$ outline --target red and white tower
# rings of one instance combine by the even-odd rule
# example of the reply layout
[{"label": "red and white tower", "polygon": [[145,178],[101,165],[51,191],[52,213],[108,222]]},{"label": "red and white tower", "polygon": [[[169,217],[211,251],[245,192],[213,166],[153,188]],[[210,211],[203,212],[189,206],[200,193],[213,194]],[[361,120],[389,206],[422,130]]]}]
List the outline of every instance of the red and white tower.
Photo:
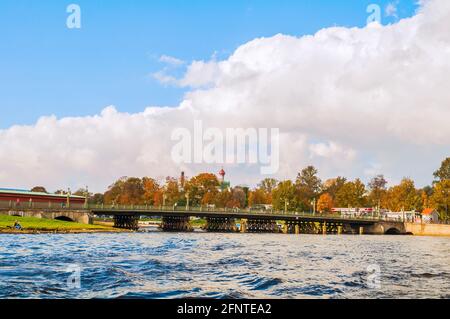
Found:
[{"label": "red and white tower", "polygon": [[223,168],[219,171],[219,175],[221,176],[221,183],[224,183],[225,181],[225,176],[226,174]]}]

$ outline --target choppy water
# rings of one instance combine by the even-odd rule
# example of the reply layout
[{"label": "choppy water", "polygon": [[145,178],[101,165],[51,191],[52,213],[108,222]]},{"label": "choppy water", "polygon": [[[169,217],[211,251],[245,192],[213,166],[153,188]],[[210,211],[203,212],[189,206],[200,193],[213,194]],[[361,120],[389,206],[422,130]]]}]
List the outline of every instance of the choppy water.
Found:
[{"label": "choppy water", "polygon": [[[149,233],[57,235],[0,235],[0,298],[182,298],[189,297],[230,298],[450,298],[450,238],[395,236],[332,236],[261,234],[164,233]],[[67,280],[71,274],[65,270],[75,265],[81,266],[80,281],[81,288],[67,286]]]}]

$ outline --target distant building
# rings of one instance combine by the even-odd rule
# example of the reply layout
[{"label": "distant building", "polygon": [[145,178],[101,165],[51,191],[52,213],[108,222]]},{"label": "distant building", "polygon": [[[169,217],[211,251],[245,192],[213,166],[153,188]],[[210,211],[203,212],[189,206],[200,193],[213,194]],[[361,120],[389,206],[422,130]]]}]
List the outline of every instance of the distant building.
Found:
[{"label": "distant building", "polygon": [[423,210],[421,215],[422,217],[422,222],[427,223],[438,223],[439,221],[439,214],[436,209],[430,208],[428,208]]},{"label": "distant building", "polygon": [[27,204],[31,202],[36,203],[48,203],[66,205],[69,197],[70,204],[85,204],[85,197],[72,195],[56,194],[52,194],[37,192],[33,192],[26,190],[14,189],[10,189],[0,188],[0,202],[10,202],[15,205],[18,206]]},{"label": "distant building", "polygon": [[343,216],[355,217],[358,216],[370,216],[374,213],[374,209],[372,208],[332,208],[331,212],[333,213],[337,213]]},{"label": "distant building", "polygon": [[401,221],[416,222],[420,222],[420,214],[415,211],[400,211],[398,212],[386,211],[381,214],[381,215],[389,219],[391,219]]}]

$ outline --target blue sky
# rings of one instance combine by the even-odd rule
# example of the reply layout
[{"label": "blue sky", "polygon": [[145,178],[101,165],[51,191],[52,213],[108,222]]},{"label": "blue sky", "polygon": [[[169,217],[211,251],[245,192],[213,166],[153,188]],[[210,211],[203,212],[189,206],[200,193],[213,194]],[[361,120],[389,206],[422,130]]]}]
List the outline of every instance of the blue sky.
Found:
[{"label": "blue sky", "polygon": [[[107,105],[115,105],[120,111],[138,112],[151,105],[176,105],[181,101],[185,89],[162,85],[150,76],[165,66],[158,59],[163,55],[173,56],[188,62],[195,60],[208,60],[216,51],[217,59],[225,59],[239,46],[255,38],[282,33],[296,36],[313,33],[322,28],[335,25],[342,26],[364,26],[367,18],[366,7],[371,3],[378,3],[384,10],[389,3],[396,3],[398,17],[387,17],[383,11],[383,24],[393,23],[399,18],[411,16],[417,7],[414,0],[388,1],[336,1],[326,0],[228,1],[182,0],[164,1],[108,1],[104,0],[72,1],[46,1],[2,0],[0,4],[0,100],[0,129],[16,124],[32,124],[42,115],[54,114],[60,117],[96,114]],[[72,3],[80,4],[82,27],[79,31],[66,28],[66,7]]]}]

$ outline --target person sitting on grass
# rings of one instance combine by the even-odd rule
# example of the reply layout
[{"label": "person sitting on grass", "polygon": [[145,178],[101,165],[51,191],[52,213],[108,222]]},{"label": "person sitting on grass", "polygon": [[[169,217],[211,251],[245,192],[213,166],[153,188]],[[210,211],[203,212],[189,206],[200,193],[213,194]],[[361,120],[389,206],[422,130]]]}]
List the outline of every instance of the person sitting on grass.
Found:
[{"label": "person sitting on grass", "polygon": [[16,220],[14,224],[14,228],[17,230],[22,230],[22,227],[18,221]]}]

